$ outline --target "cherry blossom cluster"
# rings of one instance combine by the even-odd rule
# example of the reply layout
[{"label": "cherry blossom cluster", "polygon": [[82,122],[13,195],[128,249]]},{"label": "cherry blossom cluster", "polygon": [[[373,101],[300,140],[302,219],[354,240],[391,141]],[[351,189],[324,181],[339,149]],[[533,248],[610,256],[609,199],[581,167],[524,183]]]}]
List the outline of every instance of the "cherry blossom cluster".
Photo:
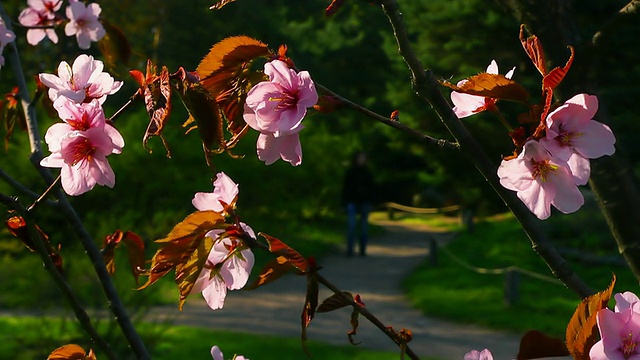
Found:
[{"label": "cherry blossom cluster", "polygon": [[614,312],[607,308],[598,311],[597,316],[597,323],[601,338],[591,349],[589,353],[590,359],[595,360],[621,360],[628,359],[635,360],[640,359],[640,349],[637,344],[640,344],[640,299],[633,293],[629,292],[614,294],[616,302]]},{"label": "cherry blossom cluster", "polygon": [[115,175],[106,158],[109,154],[120,154],[124,145],[124,140],[118,130],[107,122],[102,106],[107,96],[118,91],[123,83],[115,80],[108,73],[103,72],[104,64],[90,56],[84,54],[77,57],[71,66],[65,61],[60,62],[57,75],[43,73],[39,75],[39,80],[49,88],[48,94],[58,115],[63,122],[54,124],[46,131],[45,140],[51,153],[39,163],[44,167],[61,168],[61,181],[64,191],[68,194],[74,196],[82,194],[92,189],[96,184],[111,187],[115,186]]},{"label": "cherry blossom cluster", "polygon": [[101,8],[97,3],[85,4],[77,0],[69,0],[69,4],[65,9],[66,20],[56,13],[61,9],[63,0],[27,0],[28,7],[21,12],[19,16],[19,21],[22,26],[29,27],[27,31],[27,42],[34,46],[39,43],[46,37],[54,43],[58,43],[58,36],[54,28],[58,24],[66,22],[64,30],[66,36],[75,36],[79,47],[82,49],[89,49],[91,42],[98,42],[106,33],[105,29],[98,19],[101,12]]},{"label": "cherry blossom cluster", "polygon": [[595,95],[578,94],[550,113],[546,118],[546,127],[545,136],[538,140],[530,140],[525,143],[522,151],[517,158],[510,160],[503,160],[498,170],[501,186],[518,193],[516,194],[539,219],[547,219],[551,213],[550,206],[552,205],[563,213],[575,212],[584,204],[584,199],[577,186],[586,184],[590,175],[590,159],[613,154],[615,150],[615,138],[610,128],[606,125],[592,119],[598,108],[598,101]]},{"label": "cherry blossom cluster", "polygon": [[[541,220],[550,217],[552,206],[564,213],[576,212],[584,204],[584,199],[577,186],[586,184],[590,175],[590,164],[588,160],[615,153],[615,138],[609,126],[593,120],[598,108],[598,99],[595,95],[578,94],[548,114],[544,120],[545,130],[540,137],[532,137],[525,142],[523,148],[516,158],[502,161],[498,171],[501,185],[510,190],[516,191],[519,199]],[[484,111],[496,112],[496,99],[452,91],[451,96],[455,114],[460,118]],[[498,74],[498,66],[493,60],[487,69],[488,74]],[[510,80],[515,67],[504,76]],[[457,84],[461,86],[467,80],[463,80]]]},{"label": "cherry blossom cluster", "polygon": [[[254,263],[254,256],[252,252],[240,238],[229,236],[224,229],[215,229],[210,231],[205,235],[215,240],[206,262],[193,287],[191,293],[201,292],[209,307],[214,310],[222,308],[227,294],[227,290],[238,290],[244,287],[247,282]],[[200,211],[214,211],[225,215],[229,215],[228,209],[234,206],[238,193],[238,187],[225,173],[219,172],[213,182],[214,191],[210,193],[197,192],[192,201],[193,206]],[[240,230],[253,238],[257,237],[254,232],[247,224],[240,222]],[[220,351],[220,360],[222,355]]]},{"label": "cherry blossom cluster", "polygon": [[[211,355],[213,359],[214,360],[224,360],[224,356],[222,352],[218,346],[213,346],[211,350]],[[235,360],[250,360],[241,355],[237,355],[232,359]]]},{"label": "cherry blossom cluster", "polygon": [[7,28],[2,18],[0,18],[0,66],[3,66],[5,61],[3,56],[2,55],[5,46],[15,40],[16,36],[15,35],[12,31]]},{"label": "cherry blossom cluster", "polygon": [[248,92],[243,115],[245,122],[252,128],[260,132],[257,142],[257,152],[259,159],[270,165],[280,158],[294,166],[301,164],[302,160],[302,151],[298,133],[304,128],[302,121],[307,112],[307,108],[314,106],[318,100],[315,85],[307,71],[298,72],[289,68],[285,62],[278,60],[274,60],[264,65],[264,73],[269,76],[269,81],[260,82]]}]

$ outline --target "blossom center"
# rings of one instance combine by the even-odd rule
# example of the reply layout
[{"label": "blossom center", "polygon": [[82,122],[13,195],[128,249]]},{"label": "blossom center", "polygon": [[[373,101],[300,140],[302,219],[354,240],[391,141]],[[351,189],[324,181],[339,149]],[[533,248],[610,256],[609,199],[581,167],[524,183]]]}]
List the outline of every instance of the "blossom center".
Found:
[{"label": "blossom center", "polygon": [[283,111],[291,108],[297,105],[299,99],[299,95],[297,90],[292,92],[284,89],[280,93],[280,97],[269,97],[269,101],[278,103],[274,108],[274,110],[278,110]]},{"label": "blossom center", "polygon": [[628,359],[631,355],[635,353],[635,349],[638,344],[638,342],[634,341],[633,338],[632,331],[631,333],[630,331],[628,336],[622,339],[621,349],[623,353],[625,359]]},{"label": "blossom center", "polygon": [[87,113],[82,111],[82,115],[81,119],[67,119],[66,122],[75,130],[85,131],[89,129],[90,127],[90,121]]},{"label": "blossom center", "polygon": [[538,179],[543,182],[548,181],[550,176],[554,171],[558,169],[558,165],[553,164],[548,160],[541,161],[539,162],[532,159],[532,170],[531,172],[534,179]]},{"label": "blossom center", "polygon": [[72,166],[83,160],[92,161],[94,155],[96,151],[96,146],[95,148],[88,138],[84,138],[78,141],[77,141],[72,145],[71,154],[71,164]]},{"label": "blossom center", "polygon": [[584,135],[583,134],[583,133],[578,132],[576,133],[570,131],[564,132],[563,132],[555,138],[560,144],[562,146],[570,147],[574,147],[573,143],[574,139],[576,139]]}]

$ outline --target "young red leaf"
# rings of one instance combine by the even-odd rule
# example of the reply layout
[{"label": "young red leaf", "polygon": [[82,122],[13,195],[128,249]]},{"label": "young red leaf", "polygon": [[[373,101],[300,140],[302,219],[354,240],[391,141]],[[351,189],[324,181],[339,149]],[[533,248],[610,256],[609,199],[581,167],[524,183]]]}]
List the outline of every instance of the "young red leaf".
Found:
[{"label": "young red leaf", "polygon": [[131,70],[130,74],[140,86],[137,95],[143,97],[150,122],[143,137],[143,145],[147,150],[151,151],[147,145],[148,139],[153,136],[160,136],[167,152],[170,157],[170,151],[162,133],[164,127],[168,119],[171,112],[171,87],[169,74],[167,68],[163,66],[159,75],[157,75],[157,66],[153,64],[149,58],[146,67],[146,73],[143,75],[139,70]]},{"label": "young red leaf", "polygon": [[352,329],[347,332],[347,334],[349,341],[352,345],[357,345],[361,342],[356,342],[353,337],[358,334],[357,333],[357,329],[359,325],[359,320],[358,320],[360,313],[359,309],[355,308],[354,308],[351,314],[350,321],[350,322]]},{"label": "young red leaf", "polygon": [[525,38],[524,31],[524,25],[521,25],[519,38],[524,49],[534,65],[543,76],[547,75],[547,70],[544,56],[544,52],[541,44],[538,38],[534,35]]},{"label": "young red leaf", "polygon": [[127,65],[130,59],[132,52],[130,44],[126,36],[121,29],[102,18],[99,19],[106,32],[102,39],[98,41],[98,46],[104,57],[107,64],[110,68],[114,68],[119,64]]},{"label": "young red leaf", "polygon": [[344,3],[345,0],[332,0],[331,4],[325,9],[325,15],[327,16],[331,16],[336,13],[339,9]]},{"label": "young red leaf", "polygon": [[264,266],[260,274],[251,286],[246,287],[245,289],[250,290],[257,288],[257,287],[265,285],[279,278],[283,275],[295,267],[289,262],[285,256],[279,256],[271,261]]},{"label": "young red leaf", "polygon": [[209,9],[213,10],[217,10],[230,3],[234,2],[236,0],[218,0],[217,2],[212,5]]},{"label": "young red leaf", "polygon": [[324,300],[317,308],[316,312],[321,313],[333,311],[351,305],[353,300],[353,295],[348,292],[342,292],[342,294],[333,294],[329,297]]},{"label": "young red leaf", "polygon": [[516,360],[523,360],[536,359],[550,357],[561,357],[570,355],[568,350],[564,341],[560,339],[554,338],[536,330],[532,330],[522,336]]},{"label": "young red leaf", "polygon": [[78,345],[74,344],[67,344],[56,349],[48,356],[47,360],[96,360],[96,356],[91,349],[88,355],[87,355],[82,347]]},{"label": "young red leaf", "polygon": [[151,268],[146,275],[149,275],[147,282],[137,289],[143,289],[152,284],[167,273],[179,266],[185,266],[186,263],[191,263],[193,254],[196,250],[200,250],[200,246],[207,232],[216,228],[222,228],[224,225],[224,219],[219,213],[211,211],[196,211],[188,216],[181,222],[176,225],[166,237],[155,241],[160,247],[152,259],[151,264]]},{"label": "young red leaf", "polygon": [[122,243],[124,243],[128,253],[131,270],[137,285],[138,283],[138,279],[146,262],[144,252],[144,243],[141,237],[131,231],[123,232],[121,230],[117,230],[114,234],[106,236],[102,250],[103,258],[106,268],[112,276],[115,272],[115,263],[114,259],[115,253],[115,249]]},{"label": "young red leaf", "polygon": [[[27,224],[23,217],[17,215],[9,218],[5,223],[10,233],[22,241],[25,246],[32,252],[36,251],[35,245],[28,231]],[[48,252],[49,256],[60,273],[64,273],[62,265],[63,260],[58,250],[55,249],[50,242],[48,235],[41,230],[36,223],[35,227],[39,234]]]},{"label": "young red leaf", "polygon": [[4,142],[5,152],[8,151],[9,142],[15,130],[16,126],[24,130],[26,129],[26,122],[24,112],[19,107],[19,101],[18,88],[14,87],[11,92],[5,94],[5,98],[6,102],[1,102],[0,110],[3,110],[2,122],[4,123]]},{"label": "young red leaf", "polygon": [[559,83],[563,80],[566,74],[570,68],[574,59],[574,48],[570,46],[569,47],[571,54],[567,62],[564,67],[556,67],[543,77],[543,89],[555,89]]},{"label": "young red leaf", "polygon": [[597,322],[596,314],[600,310],[606,307],[612,294],[616,279],[615,274],[611,283],[607,289],[583,299],[576,309],[566,329],[566,343],[569,351],[575,360],[589,360],[589,351],[596,342],[598,337]]},{"label": "young red leaf", "polygon": [[308,272],[309,266],[309,262],[300,254],[292,248],[280,240],[264,233],[260,232],[259,235],[265,238],[269,245],[269,251],[274,254],[278,256],[283,256],[289,261],[300,271],[304,273]]},{"label": "young red leaf", "polygon": [[443,81],[442,84],[458,92],[490,98],[526,103],[529,97],[528,92],[519,84],[501,74],[480,73],[469,78],[463,84],[459,86]]}]

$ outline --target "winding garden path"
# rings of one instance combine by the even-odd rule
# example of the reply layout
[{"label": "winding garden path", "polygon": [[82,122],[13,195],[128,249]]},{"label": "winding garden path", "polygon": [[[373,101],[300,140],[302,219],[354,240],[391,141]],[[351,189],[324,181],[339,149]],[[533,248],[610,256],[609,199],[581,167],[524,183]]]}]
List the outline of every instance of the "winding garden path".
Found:
[{"label": "winding garden path", "polygon": [[[360,294],[367,307],[384,323],[398,330],[404,327],[412,330],[413,338],[409,346],[420,356],[437,358],[445,360],[461,359],[466,352],[472,349],[490,348],[496,360],[513,359],[518,351],[519,335],[489,330],[471,325],[453,323],[422,315],[418,310],[412,308],[406,299],[400,286],[402,279],[424,260],[429,251],[425,235],[430,230],[423,226],[376,220],[376,224],[383,226],[386,230],[384,234],[372,237],[368,251],[368,256],[348,258],[341,253],[323,258],[321,273],[341,289]],[[153,313],[169,317],[177,324],[252,333],[296,337],[300,337],[300,313],[305,297],[306,282],[303,277],[293,275],[252,291],[230,292],[223,310],[212,312],[201,298],[195,296],[186,303],[182,313],[178,312],[175,306],[154,309]],[[348,344],[346,333],[349,329],[349,308],[327,313],[317,314],[308,330],[308,339],[337,344]],[[397,346],[365,319],[361,318],[356,339],[362,347],[377,350],[398,351]],[[327,291],[321,289],[320,300],[332,295]]]}]

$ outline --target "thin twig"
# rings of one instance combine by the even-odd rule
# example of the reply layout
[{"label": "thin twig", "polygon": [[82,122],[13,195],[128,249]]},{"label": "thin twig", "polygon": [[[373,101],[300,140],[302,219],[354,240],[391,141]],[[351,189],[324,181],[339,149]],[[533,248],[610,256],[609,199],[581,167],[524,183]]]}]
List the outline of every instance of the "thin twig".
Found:
[{"label": "thin twig", "polygon": [[54,263],[44,243],[39,231],[36,228],[35,224],[28,211],[17,199],[8,196],[4,194],[0,194],[0,202],[9,208],[16,211],[24,220],[27,226],[29,237],[34,245],[44,264],[44,267],[51,276],[74,311],[75,315],[84,331],[88,334],[92,342],[110,359],[114,360],[118,358],[113,352],[109,345],[99,334],[93,326],[89,317],[69,283],[67,282]]},{"label": "thin twig", "polygon": [[316,82],[315,84],[318,89],[335,98],[343,105],[349,108],[365,115],[377,121],[420,139],[430,145],[449,150],[459,150],[459,145],[444,139],[437,139],[422,133],[402,123],[376,113],[349,100],[339,95],[331,90]]},{"label": "thin twig", "polygon": [[497,168],[461,122],[452,110],[451,106],[440,90],[438,82],[432,72],[424,69],[412,48],[396,0],[380,0],[381,6],[391,25],[399,48],[400,53],[412,74],[412,83],[414,90],[432,106],[444,124],[457,141],[464,152],[471,160],[479,171],[513,213],[532,243],[532,247],[547,264],[554,275],[579,296],[583,298],[594,293],[575,272],[574,272],[540,229],[539,222],[516,196],[515,193],[501,186],[496,175]]},{"label": "thin twig", "polygon": [[58,176],[50,186],[43,192],[41,196],[36,199],[27,209],[27,211],[31,211],[49,195],[55,186],[57,186],[61,179],[61,174],[58,175]]},{"label": "thin twig", "polygon": [[132,105],[134,104],[134,101],[138,98],[134,93],[134,95],[130,97],[128,101],[107,120],[113,123],[122,113]]}]

